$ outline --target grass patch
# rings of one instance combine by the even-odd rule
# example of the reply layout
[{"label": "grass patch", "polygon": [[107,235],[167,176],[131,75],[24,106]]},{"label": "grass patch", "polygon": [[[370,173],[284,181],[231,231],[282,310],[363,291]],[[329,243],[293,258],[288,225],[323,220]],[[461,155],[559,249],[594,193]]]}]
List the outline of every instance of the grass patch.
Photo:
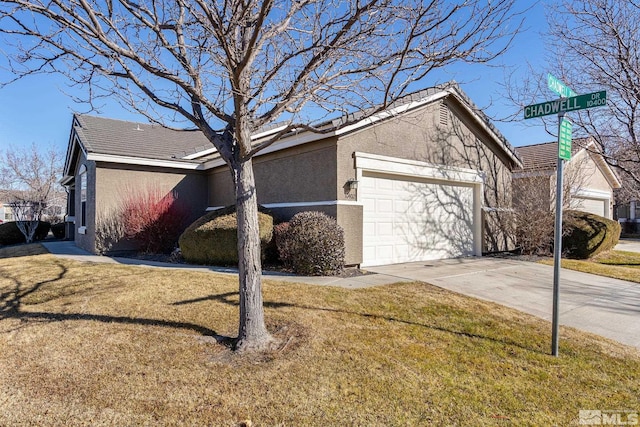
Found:
[{"label": "grass patch", "polygon": [[357,290],[264,281],[265,310],[269,329],[282,341],[278,350],[256,355],[235,355],[217,342],[217,337],[236,335],[238,310],[237,283],[233,277],[201,272],[167,270],[107,264],[81,263],[46,255],[0,258],[0,425],[201,425],[234,426],[248,420],[254,425],[576,425],[580,409],[617,409],[640,410],[640,355],[637,350],[569,328],[561,328],[560,358],[549,357],[550,331],[549,323],[517,311],[450,292],[420,282]]},{"label": "grass patch", "polygon": [[[614,250],[600,254],[593,258],[588,260],[581,260],[563,259],[561,263],[562,267],[565,268],[612,278],[630,281],[640,283],[640,253],[625,251]],[[553,265],[553,259],[547,259],[539,262],[549,265]]]},{"label": "grass patch", "polygon": [[23,244],[4,246],[0,245],[0,259],[7,258],[11,258],[44,254],[48,254],[48,252],[41,244],[37,243],[33,243],[29,244]]}]

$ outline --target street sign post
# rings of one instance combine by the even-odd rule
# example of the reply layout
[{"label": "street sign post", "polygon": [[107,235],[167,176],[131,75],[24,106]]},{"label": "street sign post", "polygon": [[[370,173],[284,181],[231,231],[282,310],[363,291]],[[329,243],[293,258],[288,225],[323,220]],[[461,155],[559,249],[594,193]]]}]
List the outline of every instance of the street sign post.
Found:
[{"label": "street sign post", "polygon": [[562,113],[606,105],[606,90],[567,98],[563,98],[552,101],[529,105],[524,108],[524,119],[527,119]]},{"label": "street sign post", "polygon": [[582,95],[577,95],[565,84],[550,74],[548,74],[547,79],[548,87],[563,98],[551,101],[526,106],[524,110],[524,119],[547,116],[553,114],[558,114],[558,152],[556,186],[556,208],[554,242],[553,312],[552,317],[552,339],[551,352],[553,356],[558,356],[559,346],[559,300],[560,270],[562,247],[563,169],[564,161],[571,159],[572,123],[563,118],[567,112],[606,105],[606,90]]},{"label": "street sign post", "polygon": [[577,94],[563,82],[551,74],[549,72],[547,75],[547,80],[548,88],[560,96],[565,98],[578,96]]},{"label": "street sign post", "polygon": [[569,161],[571,157],[572,133],[572,123],[569,121],[563,118],[560,122],[558,141],[559,141],[558,148],[558,157],[565,160]]}]

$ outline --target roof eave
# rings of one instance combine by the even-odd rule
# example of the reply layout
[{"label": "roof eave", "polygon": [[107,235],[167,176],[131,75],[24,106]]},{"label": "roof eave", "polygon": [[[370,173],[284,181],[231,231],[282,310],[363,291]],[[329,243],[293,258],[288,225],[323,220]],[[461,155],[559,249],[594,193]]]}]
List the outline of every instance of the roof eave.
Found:
[{"label": "roof eave", "polygon": [[507,155],[514,162],[514,169],[520,168],[524,167],[523,163],[514,150],[509,147],[505,137],[498,132],[498,131],[488,124],[484,117],[481,117],[469,103],[468,99],[454,86],[445,89],[456,100],[484,131],[488,133],[497,144]]}]

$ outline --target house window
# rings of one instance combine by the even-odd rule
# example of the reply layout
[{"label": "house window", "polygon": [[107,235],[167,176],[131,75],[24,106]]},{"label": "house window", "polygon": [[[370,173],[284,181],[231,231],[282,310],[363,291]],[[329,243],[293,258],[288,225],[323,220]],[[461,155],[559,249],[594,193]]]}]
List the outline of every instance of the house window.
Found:
[{"label": "house window", "polygon": [[81,227],[86,227],[86,213],[87,207],[86,209],[87,191],[87,171],[85,166],[83,165],[80,170],[80,193],[81,215]]}]

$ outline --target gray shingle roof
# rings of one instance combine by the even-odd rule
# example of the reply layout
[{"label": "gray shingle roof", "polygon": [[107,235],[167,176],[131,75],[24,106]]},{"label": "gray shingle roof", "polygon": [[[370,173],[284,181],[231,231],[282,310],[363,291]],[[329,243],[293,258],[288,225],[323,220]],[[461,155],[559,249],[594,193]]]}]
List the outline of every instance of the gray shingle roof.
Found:
[{"label": "gray shingle roof", "polygon": [[[557,166],[558,152],[558,142],[547,142],[538,144],[516,147],[516,150],[523,162],[523,170],[528,171],[542,171],[555,170]],[[572,146],[572,150],[573,154],[580,150],[588,140],[587,138],[581,138],[573,141]]]},{"label": "gray shingle roof", "polygon": [[[199,130],[173,130],[154,124],[146,124],[105,118],[87,115],[75,115],[74,130],[87,152],[132,157],[162,160],[179,160],[199,163],[217,157],[217,152],[192,160],[184,160],[183,157],[215,148]],[[445,84],[421,90],[404,96],[392,104],[387,108],[393,108],[416,101],[420,101],[445,90],[453,90],[462,102],[466,104],[487,126],[500,141],[504,149],[517,159],[517,152],[494,126],[485,114],[465,95],[456,82],[450,82]],[[368,111],[362,111],[315,125],[320,128],[331,125],[337,126],[358,120],[366,115]],[[260,133],[279,126],[283,123],[275,123],[259,130]],[[292,130],[292,134],[298,133]]]},{"label": "gray shingle roof", "polygon": [[172,159],[179,159],[184,156],[212,148],[213,146],[200,131],[192,130],[173,130],[157,125],[131,122],[86,115],[75,115],[74,130],[80,139],[87,152],[105,154],[167,160]]}]

